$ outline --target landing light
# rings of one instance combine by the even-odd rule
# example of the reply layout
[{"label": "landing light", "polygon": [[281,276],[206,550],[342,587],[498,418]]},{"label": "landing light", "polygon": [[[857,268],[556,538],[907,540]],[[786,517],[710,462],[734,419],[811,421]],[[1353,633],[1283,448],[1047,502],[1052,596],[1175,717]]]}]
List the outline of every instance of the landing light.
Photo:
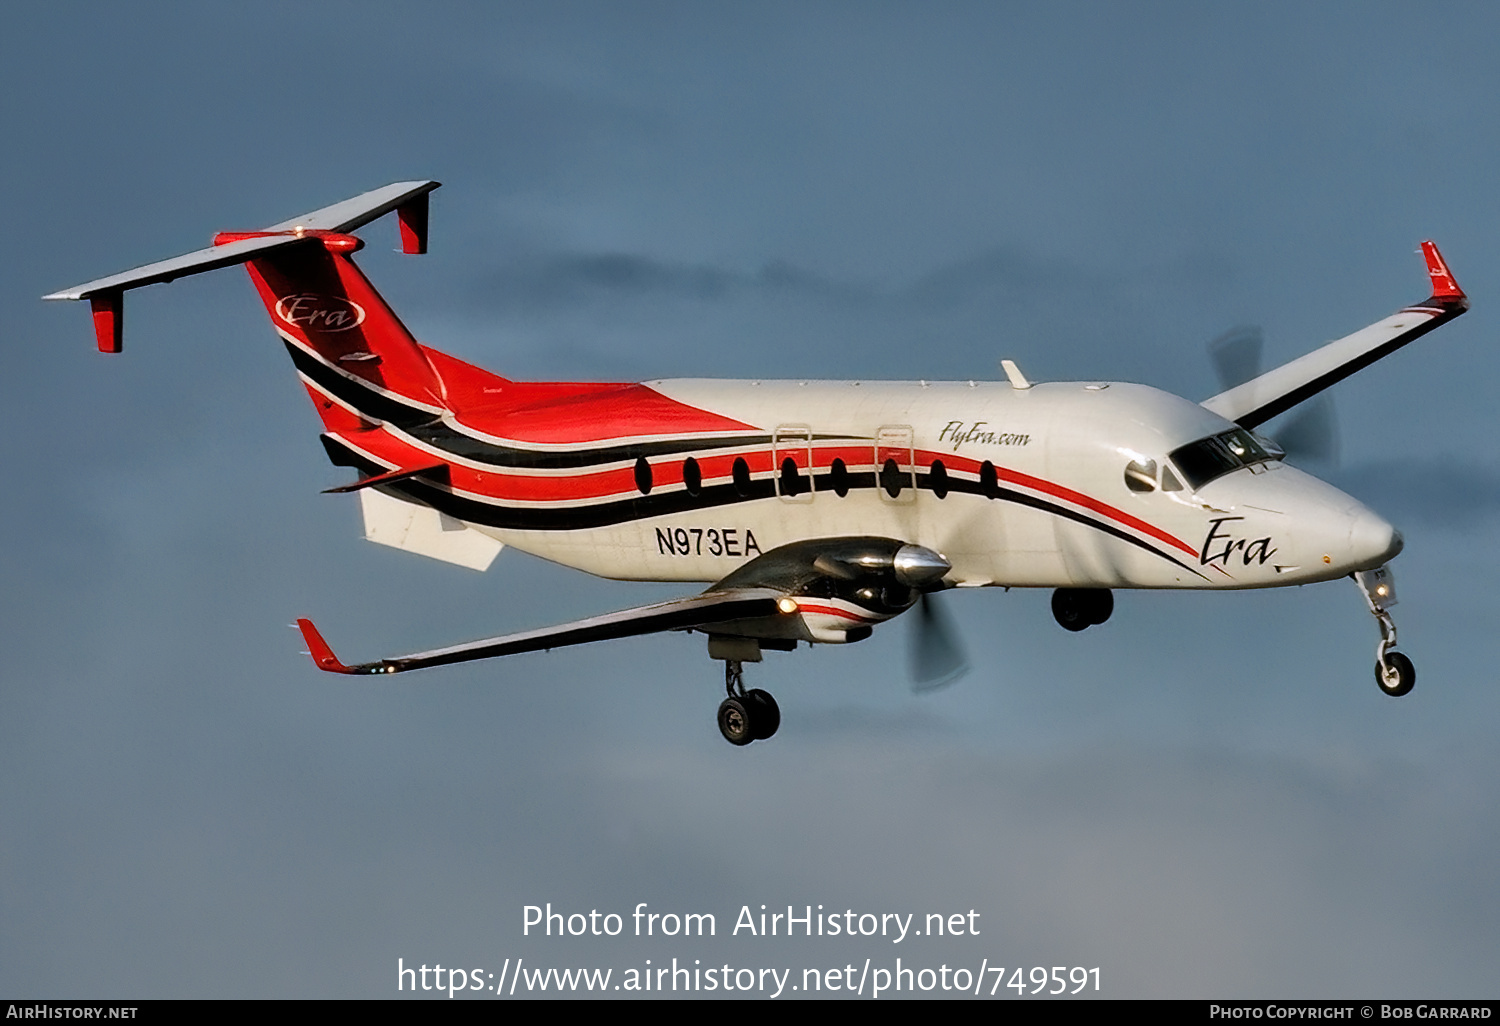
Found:
[{"label": "landing light", "polygon": [[798,605],[794,600],[788,597],[782,597],[777,602],[778,609],[785,614],[790,614],[798,611]]}]

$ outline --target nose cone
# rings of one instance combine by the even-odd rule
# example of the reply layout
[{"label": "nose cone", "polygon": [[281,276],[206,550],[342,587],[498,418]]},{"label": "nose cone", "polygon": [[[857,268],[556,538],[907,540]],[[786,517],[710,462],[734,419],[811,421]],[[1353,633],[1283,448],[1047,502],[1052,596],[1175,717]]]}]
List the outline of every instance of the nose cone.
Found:
[{"label": "nose cone", "polygon": [[1355,556],[1357,569],[1373,569],[1386,563],[1400,553],[1404,545],[1402,535],[1388,522],[1372,512],[1365,510],[1358,515],[1350,527],[1350,550]]}]

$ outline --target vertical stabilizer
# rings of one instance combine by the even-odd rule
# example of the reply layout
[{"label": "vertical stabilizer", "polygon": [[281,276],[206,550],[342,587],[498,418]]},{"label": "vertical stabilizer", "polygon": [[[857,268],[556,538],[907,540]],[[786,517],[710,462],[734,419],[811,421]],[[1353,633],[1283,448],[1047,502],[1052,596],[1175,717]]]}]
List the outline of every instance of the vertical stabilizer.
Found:
[{"label": "vertical stabilizer", "polygon": [[285,251],[248,261],[249,272],[278,332],[289,343],[339,373],[396,398],[430,408],[436,414],[445,408],[442,383],[419,344],[346,253],[336,250],[331,239],[325,245]]}]

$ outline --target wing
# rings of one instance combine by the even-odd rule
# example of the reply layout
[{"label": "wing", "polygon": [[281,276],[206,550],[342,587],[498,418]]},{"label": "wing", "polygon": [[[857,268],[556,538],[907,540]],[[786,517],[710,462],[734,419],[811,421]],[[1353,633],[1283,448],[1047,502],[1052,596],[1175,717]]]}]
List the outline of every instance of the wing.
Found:
[{"label": "wing", "polygon": [[1245,427],[1254,428],[1400,348],[1468,310],[1468,300],[1449,271],[1435,244],[1429,240],[1421,244],[1434,291],[1426,301],[1406,308],[1374,324],[1202,402],[1202,406]]},{"label": "wing", "polygon": [[309,619],[297,621],[315,664],[325,671],[361,675],[383,674],[666,631],[694,630],[748,641],[751,647],[794,648],[798,641],[842,643],[868,637],[873,627],[911,608],[925,591],[939,589],[950,564],[937,552],[893,539],[863,536],[811,540],[787,544],[758,556],[697,596],[632,608],[546,628],[490,638],[450,647],[348,666],[340,661]]},{"label": "wing", "polygon": [[673,630],[689,630],[734,621],[778,616],[779,591],[763,588],[747,588],[705,593],[701,595],[623,610],[541,629],[494,637],[446,648],[383,659],[375,662],[347,665],[340,662],[309,619],[296,621],[316,665],[327,671],[348,674],[387,674],[416,669]]}]

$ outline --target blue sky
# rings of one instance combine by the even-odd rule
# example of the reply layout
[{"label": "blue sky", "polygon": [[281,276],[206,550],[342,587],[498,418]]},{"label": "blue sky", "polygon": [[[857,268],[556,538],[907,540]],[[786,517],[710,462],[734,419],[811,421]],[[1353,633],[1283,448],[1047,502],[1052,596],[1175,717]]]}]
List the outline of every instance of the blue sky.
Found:
[{"label": "blue sky", "polygon": [[[522,906],[712,911],[726,924],[743,904],[984,913],[982,937],[929,942],[924,960],[1100,967],[1108,996],[1493,996],[1500,903],[1492,639],[1500,467],[1492,449],[1498,80],[1494,12],[1480,5],[674,4],[16,6],[0,43],[8,233],[0,307],[0,415],[8,474],[0,565],[0,993],[49,996],[390,996],[397,960],[488,967],[510,958],[622,967],[674,956],[803,967],[893,954],[868,942],[541,941],[520,936]],[[1426,295],[1417,241],[1438,239],[1474,311],[1335,389],[1344,456],[1330,476],[1402,527],[1397,622],[1420,679],[1407,699],[1380,696],[1370,676],[1377,630],[1351,584],[1228,595],[1121,593],[1108,625],[1073,636],[1054,626],[1040,591],[950,595],[977,662],[958,686],[919,698],[905,686],[903,623],[858,646],[772,657],[752,674],[779,697],[785,722],[775,741],[735,751],[713,729],[719,668],[686,636],[640,639],[372,683],[316,674],[287,622],[310,614],[347,658],[422,648],[615,608],[681,589],[601,581],[509,551],[483,576],[367,544],[316,439],[317,422],[243,274],[232,270],[131,294],[122,357],[94,353],[85,310],[36,297],[400,179],[438,178],[429,257],[396,255],[394,225],[371,225],[362,265],[423,341],[517,379],[638,380],[661,376],[989,377],[1008,356],[1034,380],[1135,379],[1200,399],[1216,390],[1204,344],[1236,324],[1264,327],[1268,362],[1289,359]]]}]

